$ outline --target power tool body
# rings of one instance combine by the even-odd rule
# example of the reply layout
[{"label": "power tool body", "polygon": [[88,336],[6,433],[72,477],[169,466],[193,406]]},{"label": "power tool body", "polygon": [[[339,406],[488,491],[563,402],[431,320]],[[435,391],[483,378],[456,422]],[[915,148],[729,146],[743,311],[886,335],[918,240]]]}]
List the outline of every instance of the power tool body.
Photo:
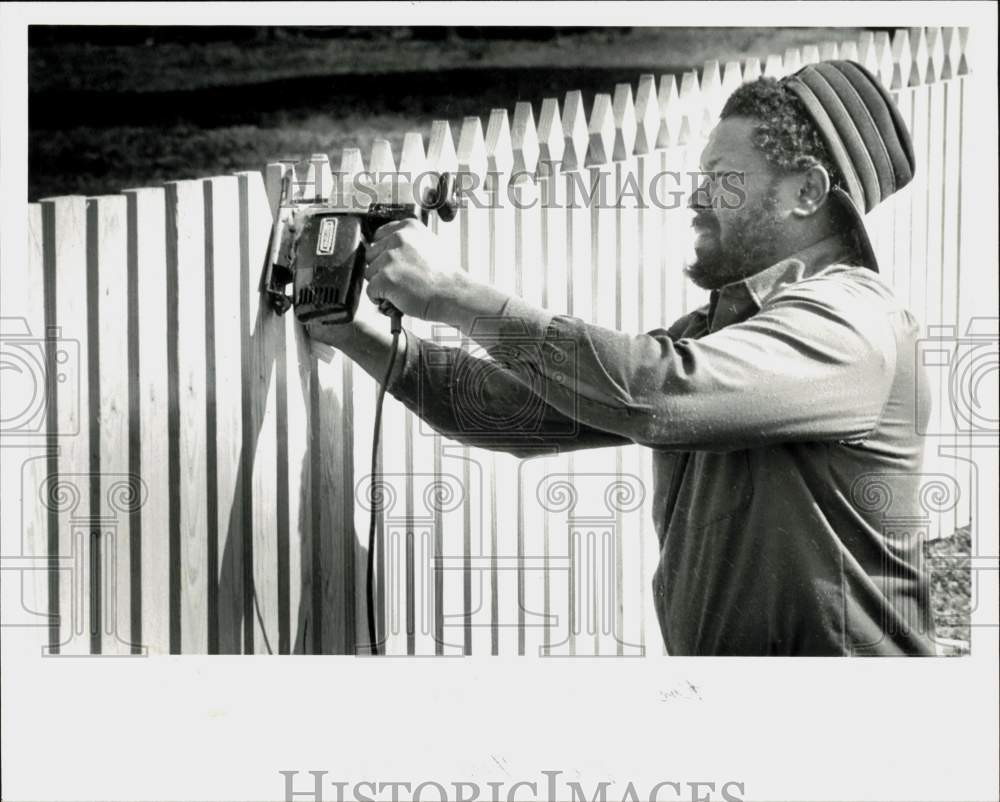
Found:
[{"label": "power tool body", "polygon": [[[273,227],[261,288],[273,309],[281,315],[294,305],[296,318],[302,322],[336,325],[352,322],[357,310],[365,273],[365,244],[371,243],[377,229],[386,223],[407,219],[419,219],[426,225],[431,211],[436,211],[440,219],[447,222],[454,218],[458,207],[452,174],[445,173],[440,176],[436,186],[425,193],[421,203],[385,203],[369,198],[353,196],[339,203],[316,200],[291,199],[291,173],[283,181],[281,202]],[[399,313],[387,302],[379,302],[379,310],[398,321]]]}]

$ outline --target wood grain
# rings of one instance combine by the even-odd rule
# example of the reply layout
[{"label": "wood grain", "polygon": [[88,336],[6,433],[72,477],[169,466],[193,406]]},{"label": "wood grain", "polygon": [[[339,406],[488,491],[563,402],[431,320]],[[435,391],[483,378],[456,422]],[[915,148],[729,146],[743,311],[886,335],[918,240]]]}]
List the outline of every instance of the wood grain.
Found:
[{"label": "wood grain", "polygon": [[88,199],[88,269],[92,286],[96,291],[96,328],[95,351],[96,371],[92,379],[92,397],[98,411],[91,419],[91,435],[100,445],[92,452],[97,458],[97,478],[92,488],[100,517],[101,562],[100,577],[102,654],[131,654],[131,512],[143,502],[142,478],[130,474],[129,455],[128,316],[121,313],[127,306],[129,287],[127,265],[127,215],[126,198],[120,195]]},{"label": "wood grain", "polygon": [[100,649],[100,633],[91,623],[91,609],[96,601],[92,576],[100,565],[92,549],[90,436],[89,421],[88,298],[86,259],[86,203],[83,197],[72,196],[42,201],[43,225],[43,255],[46,277],[46,326],[53,338],[48,341],[48,398],[54,405],[54,430],[59,450],[54,467],[47,477],[44,502],[51,513],[50,532],[57,531],[58,539],[50,539],[50,556],[57,556],[59,563],[59,637],[52,650],[61,654],[88,654]]}]

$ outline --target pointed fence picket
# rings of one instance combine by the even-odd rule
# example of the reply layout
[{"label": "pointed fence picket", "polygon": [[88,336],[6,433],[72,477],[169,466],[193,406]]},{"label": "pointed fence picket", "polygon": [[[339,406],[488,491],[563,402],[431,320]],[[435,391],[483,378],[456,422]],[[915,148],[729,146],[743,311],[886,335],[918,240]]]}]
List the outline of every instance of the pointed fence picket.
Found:
[{"label": "pointed fence picket", "polygon": [[[691,239],[684,207],[698,180],[700,154],[726,99],[742,82],[785,75],[824,58],[856,59],[883,83],[912,134],[918,169],[913,183],[869,216],[883,277],[921,325],[920,363],[929,367],[932,400],[924,481],[927,517],[911,524],[924,537],[947,535],[970,520],[991,521],[984,492],[997,468],[976,455],[975,398],[956,397],[955,372],[973,343],[996,338],[994,272],[970,249],[968,136],[970,125],[966,29],[917,29],[862,34],[857,41],[829,42],[663,76],[643,75],[597,95],[588,110],[580,92],[505,109],[462,120],[456,145],[449,122],[435,121],[427,138],[408,132],[397,155],[380,139],[367,152],[345,147],[335,174],[325,153],[300,164],[274,163],[264,170],[129,190],[115,196],[53,198],[29,206],[30,244],[24,293],[4,293],[4,327],[40,342],[37,377],[49,403],[36,416],[38,438],[15,469],[21,486],[25,601],[53,653],[365,653],[368,649],[365,583],[375,381],[333,349],[315,348],[292,314],[277,318],[260,298],[258,279],[283,178],[290,174],[297,197],[323,200],[369,190],[386,195],[419,175],[425,187],[441,172],[458,172],[466,204],[453,223],[429,219],[443,256],[469,274],[552,312],[627,331],[661,330],[708,299],[681,275]],[[383,510],[376,557],[376,619],[386,653],[402,655],[524,654],[629,656],[664,652],[649,589],[658,554],[652,522],[650,453],[634,447],[522,458],[461,445],[435,432],[390,396],[386,401],[381,448]],[[410,319],[411,333],[489,360],[487,351],[452,328]],[[464,398],[475,426],[475,397]]]}]

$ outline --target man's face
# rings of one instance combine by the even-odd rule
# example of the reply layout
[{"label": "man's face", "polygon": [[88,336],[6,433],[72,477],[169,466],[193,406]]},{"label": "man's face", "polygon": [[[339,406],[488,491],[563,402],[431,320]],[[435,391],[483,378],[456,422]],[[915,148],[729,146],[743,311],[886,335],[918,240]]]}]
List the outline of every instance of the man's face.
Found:
[{"label": "man's face", "polygon": [[784,210],[782,181],[751,141],[756,122],[747,117],[732,117],[718,122],[701,157],[701,169],[705,174],[699,187],[688,201],[694,214],[692,225],[695,231],[695,259],[684,270],[695,284],[705,289],[716,289],[760,271],[781,258],[783,231],[787,215]]}]

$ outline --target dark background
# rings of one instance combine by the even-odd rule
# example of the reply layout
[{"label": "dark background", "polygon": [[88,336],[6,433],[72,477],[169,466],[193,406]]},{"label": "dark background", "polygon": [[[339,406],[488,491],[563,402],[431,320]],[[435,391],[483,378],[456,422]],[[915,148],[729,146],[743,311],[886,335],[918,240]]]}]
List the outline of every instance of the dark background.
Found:
[{"label": "dark background", "polygon": [[32,26],[29,32],[29,200],[64,194],[103,194],[174,179],[202,177],[261,167],[277,158],[306,158],[313,152],[328,152],[336,165],[342,147],[360,146],[366,154],[374,138],[389,139],[397,155],[405,132],[418,130],[426,137],[435,118],[451,120],[456,141],[462,116],[479,114],[485,122],[492,107],[512,108],[519,99],[534,102],[536,115],[542,98],[582,89],[588,111],[594,92],[612,92],[617,81],[635,83],[640,72],[679,73],[712,58],[725,60],[783,52],[786,47],[859,37],[859,29],[634,28],[256,27]]}]

